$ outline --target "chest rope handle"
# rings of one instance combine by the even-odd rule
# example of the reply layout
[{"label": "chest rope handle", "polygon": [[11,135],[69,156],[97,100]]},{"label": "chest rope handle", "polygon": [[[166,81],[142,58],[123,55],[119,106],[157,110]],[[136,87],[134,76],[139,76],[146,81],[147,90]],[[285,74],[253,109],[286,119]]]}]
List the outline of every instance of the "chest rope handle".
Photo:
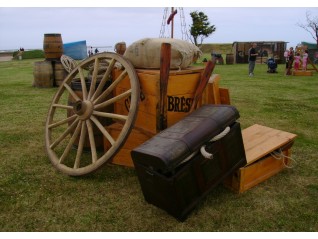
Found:
[{"label": "chest rope handle", "polygon": [[[219,134],[212,138],[209,142],[214,142],[221,139],[222,138],[230,132],[230,128],[229,126],[225,128],[224,131],[223,131]],[[205,148],[206,146],[207,145],[203,145],[200,149],[200,151],[203,157],[207,159],[213,159],[213,154],[207,152]]]},{"label": "chest rope handle", "polygon": [[[230,127],[226,127],[224,131],[223,131],[219,134],[212,138],[209,142],[214,142],[224,137],[230,131]],[[208,153],[205,149],[205,145],[203,145],[200,149],[201,154],[202,154],[204,158],[208,159],[212,159],[213,158],[213,154]],[[197,150],[195,151],[181,162],[180,161],[179,165],[183,164],[195,156],[199,151],[199,150]]]}]

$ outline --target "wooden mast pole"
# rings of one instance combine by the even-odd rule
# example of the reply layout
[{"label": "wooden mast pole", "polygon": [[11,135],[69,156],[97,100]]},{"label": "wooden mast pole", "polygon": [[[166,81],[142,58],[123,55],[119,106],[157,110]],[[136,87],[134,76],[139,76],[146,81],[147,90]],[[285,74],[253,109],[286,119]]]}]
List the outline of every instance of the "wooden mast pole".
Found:
[{"label": "wooden mast pole", "polygon": [[[171,25],[171,38],[175,37],[174,36],[174,18],[172,18]],[[171,13],[172,15],[174,11],[174,7],[172,7],[171,9]]]}]

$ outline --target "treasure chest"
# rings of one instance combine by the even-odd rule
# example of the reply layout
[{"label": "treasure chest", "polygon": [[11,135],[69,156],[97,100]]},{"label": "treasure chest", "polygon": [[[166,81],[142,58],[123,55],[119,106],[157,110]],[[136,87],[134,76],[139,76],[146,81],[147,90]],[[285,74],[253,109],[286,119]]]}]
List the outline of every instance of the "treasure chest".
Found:
[{"label": "treasure chest", "polygon": [[230,174],[246,164],[246,160],[240,125],[237,121],[239,117],[239,113],[235,107],[227,105],[204,105],[170,127],[162,131],[133,150],[131,154],[145,200],[150,203],[166,211],[180,221],[184,221],[197,204],[216,186],[220,183]]}]

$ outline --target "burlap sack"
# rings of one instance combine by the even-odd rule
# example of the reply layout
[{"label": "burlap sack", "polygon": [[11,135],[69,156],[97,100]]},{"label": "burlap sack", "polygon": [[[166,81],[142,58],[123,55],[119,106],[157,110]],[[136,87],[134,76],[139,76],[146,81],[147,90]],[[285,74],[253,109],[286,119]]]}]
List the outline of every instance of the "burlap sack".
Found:
[{"label": "burlap sack", "polygon": [[160,59],[161,43],[171,43],[171,58],[170,69],[182,69],[186,68],[200,57],[202,53],[198,47],[191,43],[181,40],[177,39],[165,38],[145,38],[135,42],[128,47],[124,53],[124,57],[131,61],[135,68],[160,69]]}]

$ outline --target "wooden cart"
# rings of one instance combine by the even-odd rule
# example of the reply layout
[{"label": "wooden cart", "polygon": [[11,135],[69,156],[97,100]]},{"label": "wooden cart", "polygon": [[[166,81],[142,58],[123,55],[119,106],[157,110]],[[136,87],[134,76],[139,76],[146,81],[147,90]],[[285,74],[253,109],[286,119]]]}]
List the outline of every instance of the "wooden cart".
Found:
[{"label": "wooden cart", "polygon": [[[174,114],[167,113],[166,103],[164,99],[168,95],[162,96],[162,75],[155,71],[136,70],[128,60],[116,53],[100,53],[80,62],[68,75],[58,89],[50,105],[45,127],[45,141],[47,153],[52,163],[59,171],[72,176],[79,176],[88,174],[98,169],[107,162],[110,162],[123,146],[131,132],[144,128],[148,135],[153,135],[187,115],[191,105],[188,101],[188,109]],[[208,68],[191,68],[185,71],[176,71],[166,72],[166,81],[171,80],[171,84],[177,92],[182,84],[188,85],[185,94],[179,97],[194,98],[199,84]],[[217,86],[219,76],[214,76],[208,87],[201,82],[201,94],[202,100],[196,101],[196,106],[200,107],[201,103],[211,103],[220,101],[220,96],[215,94],[213,87]],[[116,126],[116,137],[110,130],[111,126]],[[159,120],[165,119],[160,127]],[[170,87],[166,92],[172,93]],[[210,79],[211,68],[208,73]],[[78,88],[72,87],[76,83]],[[145,89],[146,84],[149,88]]]}]

